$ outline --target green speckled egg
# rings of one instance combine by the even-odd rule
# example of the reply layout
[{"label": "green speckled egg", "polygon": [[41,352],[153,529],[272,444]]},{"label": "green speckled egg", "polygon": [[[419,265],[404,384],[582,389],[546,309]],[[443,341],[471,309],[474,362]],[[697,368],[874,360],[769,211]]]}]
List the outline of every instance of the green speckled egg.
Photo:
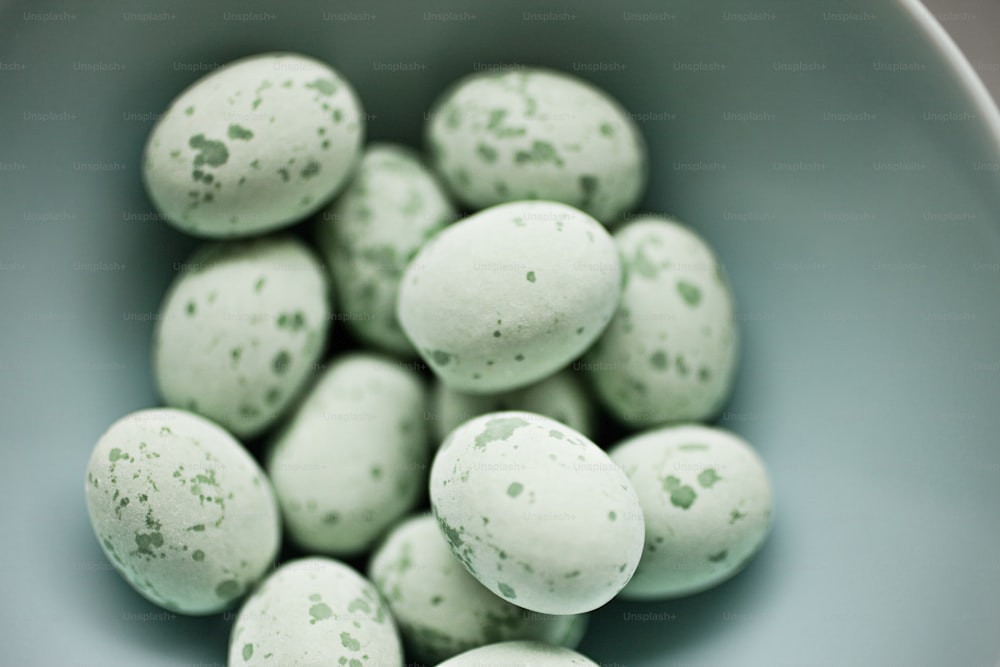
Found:
[{"label": "green speckled egg", "polygon": [[152,409],[135,412],[114,423],[98,442],[89,461],[85,488],[87,508],[94,532],[115,569],[146,599],[174,612],[196,615],[216,613],[226,608],[255,584],[269,569],[280,545],[280,518],[274,494],[262,470],[238,441],[217,425],[197,415],[173,409]]},{"label": "green speckled egg", "polygon": [[587,615],[556,616],[527,611],[493,594],[474,579],[452,553],[433,516],[423,513],[397,525],[372,557],[368,574],[385,598],[398,624],[408,650],[414,659],[431,664],[436,664],[457,654],[487,644],[514,639],[533,640],[574,648],[582,638],[587,624]]},{"label": "green speckled egg", "polygon": [[292,53],[267,53],[234,61],[197,80],[171,103],[151,132],[143,154],[142,172],[149,197],[169,223],[191,234],[213,238],[246,236],[287,226],[314,213],[342,188],[358,160],[364,133],[364,116],[356,93],[338,72],[318,60]]},{"label": "green speckled egg", "polygon": [[290,538],[309,551],[343,556],[356,555],[368,550],[382,533],[414,507],[426,489],[429,449],[425,420],[426,390],[418,374],[398,362],[370,353],[350,353],[338,358],[324,373],[273,442],[266,465],[280,502]]},{"label": "green speckled egg", "polygon": [[335,202],[322,213],[317,232],[320,249],[331,271],[338,294],[339,315],[360,340],[383,351],[413,357],[416,352],[400,327],[396,317],[397,297],[404,270],[426,240],[455,219],[456,212],[437,180],[411,149],[394,144],[373,144],[368,147],[353,180]]},{"label": "green speckled egg", "polygon": [[566,369],[526,388],[498,394],[480,395],[461,394],[450,389],[441,382],[436,383],[433,391],[431,405],[431,425],[436,442],[440,443],[451,431],[465,421],[486,413],[513,410],[531,412],[550,417],[572,428],[588,438],[593,437],[594,413],[578,372]]},{"label": "green speckled egg", "polygon": [[171,406],[190,410],[212,419],[242,438],[260,434],[282,415],[308,379],[325,346],[330,320],[326,271],[302,241],[285,236],[204,245],[186,263],[165,297],[153,336],[153,372],[164,401]]},{"label": "green speckled egg", "polygon": [[600,339],[587,353],[580,367],[589,371],[598,398],[615,417],[634,428],[673,422],[707,420],[720,410],[730,394],[738,362],[739,341],[733,296],[722,268],[709,246],[691,230],[665,217],[641,216],[617,230],[614,235],[625,267],[626,283],[618,312]]},{"label": "green speckled egg", "polygon": [[590,216],[564,204],[552,202],[514,202],[489,208],[445,228],[426,244],[407,268],[399,293],[398,316],[403,329],[442,382],[455,391],[480,394],[506,391],[523,387],[547,377],[581,354],[602,332],[615,312],[621,294],[621,267],[615,243],[605,229]]},{"label": "green speckled egg", "polygon": [[531,412],[489,413],[466,422],[451,433],[438,451],[431,468],[430,491],[432,509],[453,553],[479,582],[497,595],[521,607],[546,614],[570,614],[590,611],[605,604],[625,586],[637,566],[643,547],[644,526],[638,499],[626,476],[595,443],[557,421]]},{"label": "green speckled egg", "polygon": [[673,598],[704,590],[724,581],[741,570],[761,547],[769,531],[773,507],[772,490],[764,463],[743,439],[725,430],[697,425],[684,425],[657,429],[634,436],[613,447],[609,455],[627,474],[638,494],[646,524],[645,550],[634,576],[620,595],[625,598],[639,600]]},{"label": "green speckled egg", "polygon": [[287,562],[272,573],[246,601],[238,614],[230,637],[228,667],[338,666],[343,667],[403,667],[402,649],[394,621],[374,586],[347,565],[328,558],[312,557]]},{"label": "green speckled egg", "polygon": [[600,667],[597,663],[582,655],[569,649],[532,641],[508,641],[485,646],[465,652],[439,664],[437,667]]},{"label": "green speckled egg", "polygon": [[517,71],[477,73],[457,81],[435,104],[424,132],[434,167],[458,199],[474,210],[509,201],[535,199],[559,201],[581,209],[607,224],[631,209],[639,200],[646,186],[646,149],[641,133],[626,111],[605,92],[574,76],[550,70],[531,68]]}]

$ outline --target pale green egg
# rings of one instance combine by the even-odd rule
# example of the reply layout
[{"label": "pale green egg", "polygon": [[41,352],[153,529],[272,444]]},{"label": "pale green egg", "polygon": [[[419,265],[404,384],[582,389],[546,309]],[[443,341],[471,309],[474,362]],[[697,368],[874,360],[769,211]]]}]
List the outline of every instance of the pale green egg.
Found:
[{"label": "pale green egg", "polygon": [[319,246],[333,276],[340,306],[338,315],[361,341],[380,350],[406,356],[416,356],[416,351],[401,329],[396,316],[397,297],[404,270],[423,244],[438,231],[456,219],[456,212],[439,183],[413,150],[400,145],[380,143],[368,146],[355,175],[345,190],[321,215],[317,230]]},{"label": "pale green egg", "polygon": [[570,74],[539,68],[526,68],[518,71],[475,73],[456,82],[436,102],[424,131],[433,166],[458,199],[473,210],[506,202],[529,199],[560,201],[581,209],[606,224],[613,221],[637,204],[647,184],[646,146],[636,124],[622,106],[599,88]]},{"label": "pale green egg", "polygon": [[455,391],[481,394],[508,391],[537,382],[570,363],[600,335],[614,314],[621,294],[621,266],[615,244],[605,228],[590,216],[574,208],[556,202],[513,202],[483,210],[444,229],[425,245],[407,268],[399,294],[398,315],[404,331],[441,381]]},{"label": "pale green egg", "polygon": [[639,496],[646,523],[645,550],[635,574],[620,595],[625,598],[640,600],[666,599],[690,594],[715,586],[740,571],[761,547],[770,529],[773,509],[773,494],[766,468],[761,459],[745,440],[725,430],[699,425],[683,425],[656,429],[632,437],[614,446],[609,452],[611,459],[625,471]]},{"label": "pale green egg", "polygon": [[135,412],[114,423],[100,438],[89,460],[85,490],[87,507],[94,533],[115,569],[146,599],[171,611],[192,615],[211,614],[224,610],[245,593],[269,570],[280,546],[280,516],[271,485],[258,465],[238,441],[217,425],[195,414],[172,409],[152,409]]},{"label": "pale green egg", "polygon": [[368,550],[383,532],[415,507],[425,492],[430,453],[424,415],[426,411],[426,389],[419,375],[398,362],[372,353],[351,353],[338,357],[322,375],[270,445],[266,464],[281,505],[289,537],[309,552],[343,556],[357,555]]},{"label": "pale green egg", "polygon": [[671,422],[708,420],[720,410],[731,392],[739,358],[739,334],[732,292],[720,262],[705,241],[687,227],[662,216],[645,215],[634,219],[613,233],[625,267],[626,282],[618,311],[600,339],[586,354],[580,366],[589,372],[598,397],[615,418],[632,427],[644,427]]},{"label": "pale green egg", "polygon": [[347,565],[329,558],[311,557],[287,562],[273,572],[245,602],[235,620],[229,643],[228,662],[229,667],[262,667],[327,665],[343,667],[403,667],[403,653],[396,626],[384,602],[373,585]]},{"label": "pale green egg", "polygon": [[452,553],[433,516],[429,514],[421,514],[396,525],[373,555],[368,573],[386,600],[414,659],[431,664],[436,664],[457,654],[490,643],[515,639],[532,640],[573,648],[580,642],[586,628],[587,616],[582,614],[558,616],[527,611],[493,594],[470,575]]},{"label": "pale green egg", "polygon": [[325,271],[310,249],[293,237],[281,236],[242,241],[218,242],[201,247],[181,268],[162,304],[154,332],[153,351],[154,377],[165,404],[206,415],[240,437],[251,437],[263,432],[284,414],[312,374],[315,364],[324,350],[329,323],[329,293]]},{"label": "pale green egg", "polygon": [[538,642],[526,641],[509,641],[489,645],[468,651],[441,663],[437,667],[600,667],[597,663],[582,655],[567,648],[557,647]]},{"label": "pale green egg", "polygon": [[361,105],[349,83],[336,70],[313,58],[291,53],[266,53],[234,61],[200,78],[178,96],[160,118],[147,140],[142,163],[142,173],[148,194],[166,220],[183,231],[202,237],[243,237],[287,226],[313,214],[343,187],[359,159],[366,121]]},{"label": "pale green egg", "polygon": [[639,501],[627,477],[596,444],[559,422],[537,414],[515,411],[484,414],[454,429],[440,448],[431,467],[430,494],[432,509],[453,553],[477,580],[495,594],[523,608],[547,614],[570,614],[591,611],[608,602],[625,586],[637,566],[643,547],[644,526]]}]

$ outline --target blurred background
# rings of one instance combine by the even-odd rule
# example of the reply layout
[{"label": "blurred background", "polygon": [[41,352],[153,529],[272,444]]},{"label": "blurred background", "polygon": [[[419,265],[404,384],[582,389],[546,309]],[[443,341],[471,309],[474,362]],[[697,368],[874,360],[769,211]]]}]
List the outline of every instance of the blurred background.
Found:
[{"label": "blurred background", "polygon": [[996,101],[1000,97],[1000,38],[1000,3],[993,0],[924,0],[923,4],[928,8],[963,52]]}]

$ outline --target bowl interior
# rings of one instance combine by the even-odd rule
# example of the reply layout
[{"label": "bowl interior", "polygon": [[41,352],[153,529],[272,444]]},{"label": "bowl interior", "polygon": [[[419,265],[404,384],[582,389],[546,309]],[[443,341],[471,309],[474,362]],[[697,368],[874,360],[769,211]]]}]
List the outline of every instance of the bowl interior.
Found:
[{"label": "bowl interior", "polygon": [[[231,614],[206,620],[166,616],[131,592],[109,567],[90,531],[81,493],[84,466],[97,436],[122,413],[156,404],[149,368],[151,323],[164,290],[195,243],[156,219],[139,181],[139,154],[154,119],[180,90],[213,66],[256,52],[291,49],[329,61],[355,85],[369,115],[369,138],[418,144],[425,111],[445,85],[474,69],[538,64],[573,72],[605,88],[633,112],[650,146],[652,178],[642,209],[675,214],[701,232],[718,251],[733,281],[743,332],[742,364],[734,396],[718,422],[754,442],[772,472],[777,506],[775,528],[763,551],[742,574],[712,591],[669,603],[613,603],[597,612],[581,650],[604,665],[831,664],[951,664],[988,664],[1000,654],[995,601],[1000,595],[998,410],[1000,317],[1000,123],[914,3],[813,2],[759,1],[751,9],[731,1],[487,3],[447,1],[430,8],[393,2],[195,4],[110,1],[85,10],[71,2],[0,4],[0,211],[0,302],[4,303],[0,435],[11,457],[2,467],[3,524],[13,531],[1,571],[8,656],[21,664],[222,663]],[[32,628],[51,627],[56,609],[62,641],[37,644]]]}]

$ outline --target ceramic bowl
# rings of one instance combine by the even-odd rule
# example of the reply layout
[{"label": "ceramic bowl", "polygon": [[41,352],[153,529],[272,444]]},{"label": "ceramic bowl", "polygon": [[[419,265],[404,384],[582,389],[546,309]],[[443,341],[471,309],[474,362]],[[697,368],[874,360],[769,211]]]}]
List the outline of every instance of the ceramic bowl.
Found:
[{"label": "ceramic bowl", "polygon": [[631,111],[650,145],[651,182],[641,210],[675,214],[698,230],[715,246],[733,281],[743,333],[742,361],[735,393],[717,422],[753,442],[772,472],[777,508],[772,534],[757,558],[739,576],[708,592],[664,603],[612,603],[596,613],[581,650],[607,667],[726,665],[988,665],[1000,657],[1000,445],[1000,119],[974,72],[926,10],[915,1],[633,0],[626,2],[371,2],[223,3],[50,0],[0,3],[0,442],[1,589],[0,625],[5,663],[23,665],[222,665],[232,614],[200,619],[168,615],[142,600],[111,570],[89,527],[82,494],[85,463],[98,436],[121,414],[158,404],[149,368],[152,321],[166,287],[195,243],[158,219],[140,183],[139,154],[154,119],[183,87],[221,63],[261,51],[292,50],[328,60],[355,84],[367,110],[370,139],[416,143],[429,105],[448,83],[469,71],[534,64],[566,70],[604,87]]}]

